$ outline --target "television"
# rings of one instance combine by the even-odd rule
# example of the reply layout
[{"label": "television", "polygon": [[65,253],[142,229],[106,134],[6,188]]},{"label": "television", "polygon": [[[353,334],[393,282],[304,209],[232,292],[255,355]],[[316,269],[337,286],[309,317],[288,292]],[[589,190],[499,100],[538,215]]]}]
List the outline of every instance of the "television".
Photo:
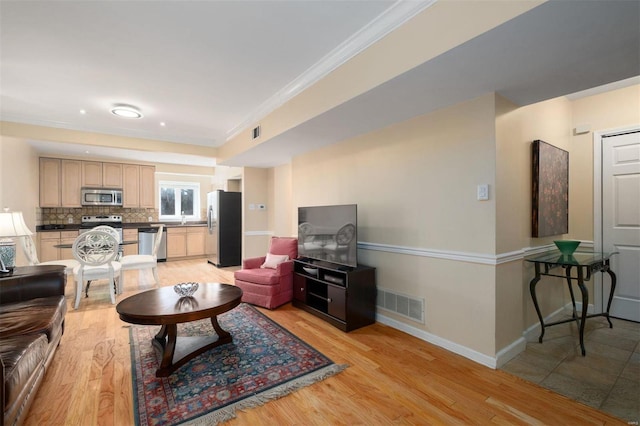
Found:
[{"label": "television", "polygon": [[319,260],[349,267],[357,267],[357,205],[352,204],[348,205],[312,206],[298,208],[298,257],[310,260]]}]

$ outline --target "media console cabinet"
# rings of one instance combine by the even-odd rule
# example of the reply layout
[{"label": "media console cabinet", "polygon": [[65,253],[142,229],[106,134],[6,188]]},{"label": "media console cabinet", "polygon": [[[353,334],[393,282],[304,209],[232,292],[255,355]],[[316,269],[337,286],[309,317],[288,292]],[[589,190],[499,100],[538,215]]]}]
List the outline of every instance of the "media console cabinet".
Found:
[{"label": "media console cabinet", "polygon": [[348,332],[375,322],[376,291],[375,268],[362,265],[352,268],[315,260],[297,259],[294,262],[293,287],[293,306],[300,308],[321,318],[338,328]]}]

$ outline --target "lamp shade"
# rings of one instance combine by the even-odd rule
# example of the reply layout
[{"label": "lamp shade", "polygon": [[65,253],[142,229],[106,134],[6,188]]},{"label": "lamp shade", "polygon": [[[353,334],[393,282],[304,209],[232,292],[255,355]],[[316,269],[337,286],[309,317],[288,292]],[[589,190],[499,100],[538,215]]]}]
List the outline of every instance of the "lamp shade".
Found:
[{"label": "lamp shade", "polygon": [[22,212],[2,212],[0,215],[0,238],[5,237],[17,237],[22,236],[33,235],[25,223],[23,217]]}]

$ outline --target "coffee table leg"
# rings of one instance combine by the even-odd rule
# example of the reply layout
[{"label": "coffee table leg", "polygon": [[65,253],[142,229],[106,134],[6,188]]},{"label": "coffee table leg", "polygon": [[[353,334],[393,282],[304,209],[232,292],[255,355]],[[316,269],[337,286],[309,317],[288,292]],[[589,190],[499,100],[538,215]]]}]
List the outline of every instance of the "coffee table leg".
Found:
[{"label": "coffee table leg", "polygon": [[156,373],[156,377],[167,377],[173,369],[173,360],[175,351],[177,336],[177,324],[169,324],[167,325],[163,325],[154,338],[154,343],[160,345],[161,349],[162,359],[159,367]]},{"label": "coffee table leg", "polygon": [[212,325],[218,336],[220,342],[231,342],[231,337],[230,333],[222,329],[219,324],[216,316],[212,317],[211,316],[211,321]]}]

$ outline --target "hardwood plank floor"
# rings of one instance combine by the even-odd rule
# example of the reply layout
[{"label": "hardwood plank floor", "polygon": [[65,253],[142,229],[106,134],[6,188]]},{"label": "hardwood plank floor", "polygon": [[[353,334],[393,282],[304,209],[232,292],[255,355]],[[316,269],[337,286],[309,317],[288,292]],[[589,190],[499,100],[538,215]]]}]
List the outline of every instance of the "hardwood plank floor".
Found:
[{"label": "hardwood plank floor", "polygon": [[[339,364],[349,364],[349,368],[335,376],[260,407],[238,412],[237,418],[226,423],[230,425],[294,425],[481,424],[615,425],[627,423],[504,372],[491,369],[379,323],[348,333],[340,331],[321,320],[290,305],[286,305],[274,311],[262,310],[267,315]],[[129,336],[129,324],[122,322],[110,302],[106,283],[96,282],[91,288],[89,298],[83,298],[77,312],[72,309],[73,288],[67,287],[68,310],[64,336],[30,411],[25,425],[134,425]],[[158,266],[162,286],[188,281],[233,283],[232,269],[218,270],[203,259],[162,263]],[[150,275],[127,270],[124,293],[117,300],[154,287]]]}]

